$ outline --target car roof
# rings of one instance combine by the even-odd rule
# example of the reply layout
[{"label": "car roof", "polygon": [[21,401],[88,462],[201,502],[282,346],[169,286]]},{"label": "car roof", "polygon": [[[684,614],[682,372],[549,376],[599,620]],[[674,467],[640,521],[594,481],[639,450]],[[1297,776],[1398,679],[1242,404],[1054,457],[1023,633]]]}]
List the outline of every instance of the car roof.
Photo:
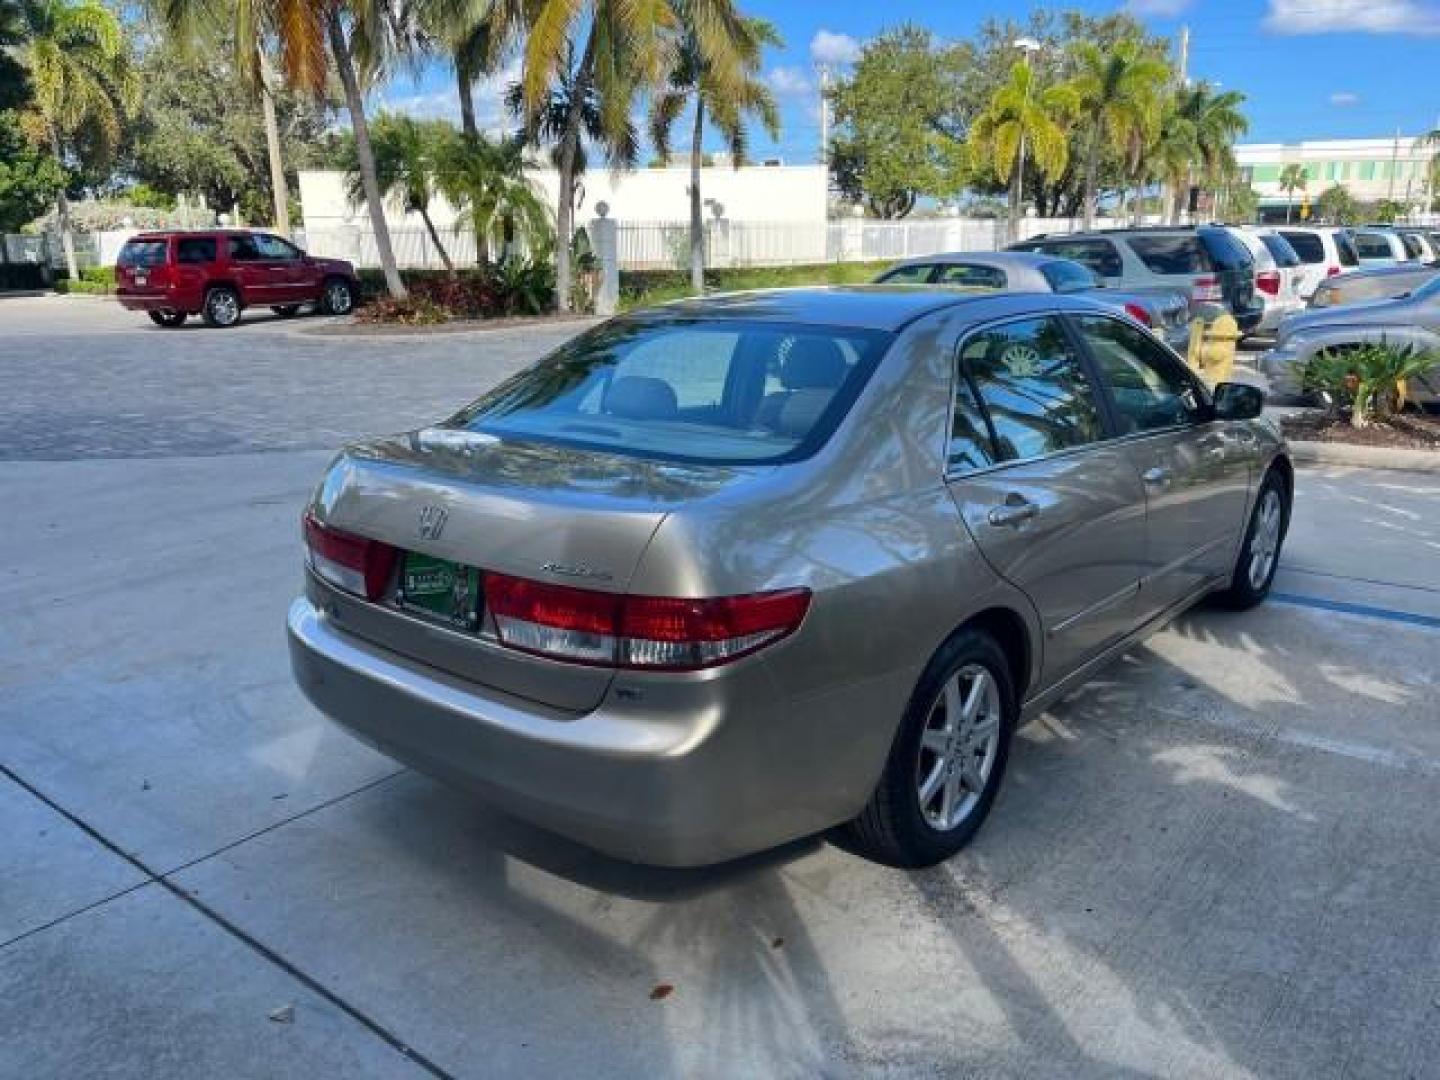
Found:
[{"label": "car roof", "polygon": [[1052,263],[1074,261],[1052,254],[1039,252],[1006,250],[1002,251],[976,251],[944,252],[926,256],[914,257],[896,263],[892,269],[912,265],[952,264],[970,262],[995,266],[1016,266],[1037,267]]},{"label": "car roof", "polygon": [[658,321],[688,319],[739,319],[755,321],[792,322],[895,331],[922,317],[945,309],[973,308],[976,320],[1042,310],[1111,311],[1107,306],[1078,296],[1047,293],[1016,293],[985,289],[973,291],[938,285],[856,285],[846,286],[789,288],[722,294],[676,301],[634,313],[629,318]]}]

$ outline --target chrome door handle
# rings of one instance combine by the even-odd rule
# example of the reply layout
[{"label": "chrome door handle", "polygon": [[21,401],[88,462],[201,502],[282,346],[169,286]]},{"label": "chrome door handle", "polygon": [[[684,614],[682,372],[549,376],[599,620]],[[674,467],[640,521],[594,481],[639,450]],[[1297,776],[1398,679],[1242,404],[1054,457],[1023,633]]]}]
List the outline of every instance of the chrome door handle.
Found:
[{"label": "chrome door handle", "polygon": [[1141,478],[1145,484],[1163,486],[1169,484],[1173,476],[1169,469],[1161,466],[1155,466],[1142,473]]},{"label": "chrome door handle", "polygon": [[993,527],[1009,527],[1018,526],[1027,521],[1036,517],[1040,511],[1040,506],[1019,496],[1008,498],[1005,504],[991,508],[986,518]]}]

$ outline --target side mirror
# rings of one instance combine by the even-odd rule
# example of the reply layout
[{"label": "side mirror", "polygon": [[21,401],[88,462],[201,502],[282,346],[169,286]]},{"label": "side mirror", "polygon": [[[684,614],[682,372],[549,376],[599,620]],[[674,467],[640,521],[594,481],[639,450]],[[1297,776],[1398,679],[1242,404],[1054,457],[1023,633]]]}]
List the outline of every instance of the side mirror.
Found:
[{"label": "side mirror", "polygon": [[1261,415],[1264,406],[1265,392],[1259,388],[1249,384],[1230,382],[1217,384],[1213,394],[1214,415],[1217,419],[1235,421],[1255,419]]}]

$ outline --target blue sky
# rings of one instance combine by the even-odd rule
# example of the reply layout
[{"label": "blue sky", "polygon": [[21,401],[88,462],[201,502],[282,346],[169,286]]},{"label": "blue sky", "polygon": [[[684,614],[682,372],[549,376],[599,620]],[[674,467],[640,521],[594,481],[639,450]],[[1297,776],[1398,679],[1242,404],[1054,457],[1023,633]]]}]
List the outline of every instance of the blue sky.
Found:
[{"label": "blue sky", "polygon": [[[1397,128],[1409,136],[1436,125],[1440,112],[1440,0],[1129,0],[1128,7],[1157,33],[1175,36],[1182,24],[1191,26],[1191,75],[1246,93],[1252,128],[1245,142],[1392,136]],[[868,37],[908,19],[949,38],[969,37],[986,17],[1023,19],[1037,4],[998,0],[983,5],[889,0],[868,3],[801,0],[750,0],[745,9],[777,24],[786,46],[767,55],[766,76],[781,102],[784,125],[778,146],[757,131],[752,152],[755,157],[778,155],[795,164],[817,160],[819,141],[817,61],[844,66]],[[437,64],[413,80],[397,80],[385,90],[385,103],[415,115],[459,117],[450,75]],[[498,81],[479,88],[478,108],[486,125],[498,122],[498,83],[515,76],[514,68]],[[1076,3],[1057,5],[1100,14],[1117,10],[1121,4]]]}]

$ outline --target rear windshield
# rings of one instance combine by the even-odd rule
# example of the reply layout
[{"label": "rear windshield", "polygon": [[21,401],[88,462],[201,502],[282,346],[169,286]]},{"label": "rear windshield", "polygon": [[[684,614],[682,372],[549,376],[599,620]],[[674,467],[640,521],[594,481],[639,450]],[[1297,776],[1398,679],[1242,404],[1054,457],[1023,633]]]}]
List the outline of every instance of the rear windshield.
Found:
[{"label": "rear windshield", "polygon": [[449,425],[503,437],[546,442],[667,461],[712,464],[778,463],[807,457],[824,443],[855,399],[893,335],[872,330],[720,319],[654,321],[635,319],[606,324],[576,339],[533,367],[511,378],[449,421]]},{"label": "rear windshield", "polygon": [[1101,286],[1094,273],[1084,266],[1069,260],[1056,260],[1042,264],[1041,272],[1055,293],[1066,293],[1090,290]]},{"label": "rear windshield", "polygon": [[1317,234],[1295,231],[1285,231],[1281,234],[1304,263],[1311,264],[1325,263],[1326,259],[1323,241]]},{"label": "rear windshield", "polygon": [[1411,235],[1402,233],[1400,236],[1402,243],[1408,256],[1412,259],[1418,259],[1423,257],[1424,250],[1418,239]]},{"label": "rear windshield", "polygon": [[1334,237],[1340,264],[1346,267],[1355,267],[1359,265],[1359,255],[1352,235],[1347,232],[1336,232]]},{"label": "rear windshield", "polygon": [[167,241],[163,239],[157,240],[130,240],[123,245],[117,258],[117,265],[128,267],[151,267],[163,265],[166,260]]},{"label": "rear windshield", "polygon": [[1202,230],[1198,235],[1207,250],[1212,261],[1219,269],[1228,271],[1241,270],[1247,271],[1253,267],[1254,259],[1244,245],[1226,232],[1216,229]]},{"label": "rear windshield", "polygon": [[1167,275],[1186,275],[1206,272],[1212,269],[1208,255],[1195,235],[1159,235],[1155,236],[1136,236],[1129,238],[1130,247],[1152,273]]},{"label": "rear windshield", "polygon": [[1301,261],[1294,247],[1283,237],[1277,234],[1260,234],[1259,239],[1280,268],[1293,268],[1300,265]]}]

